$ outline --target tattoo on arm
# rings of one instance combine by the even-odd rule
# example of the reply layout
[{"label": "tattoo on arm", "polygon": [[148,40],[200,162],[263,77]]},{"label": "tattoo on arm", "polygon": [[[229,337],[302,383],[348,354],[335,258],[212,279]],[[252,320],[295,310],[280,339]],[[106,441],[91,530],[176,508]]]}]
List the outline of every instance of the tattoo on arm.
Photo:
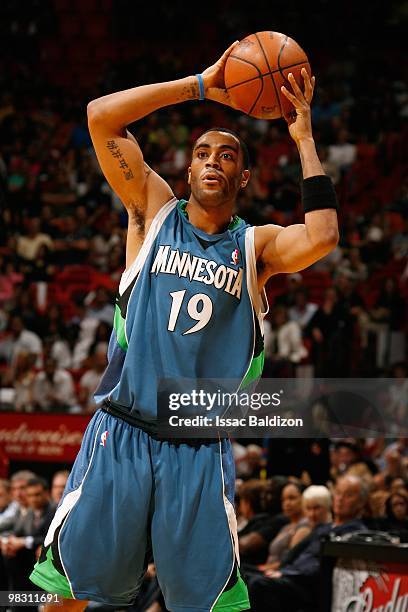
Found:
[{"label": "tattoo on arm", "polygon": [[198,83],[194,81],[194,82],[191,83],[184,86],[178,99],[180,101],[182,101],[194,99],[198,99],[199,97],[199,92]]},{"label": "tattoo on arm", "polygon": [[109,140],[106,145],[111,154],[113,158],[117,159],[119,167],[123,172],[125,180],[130,180],[134,178],[133,172],[126,161],[122,153],[115,140]]}]

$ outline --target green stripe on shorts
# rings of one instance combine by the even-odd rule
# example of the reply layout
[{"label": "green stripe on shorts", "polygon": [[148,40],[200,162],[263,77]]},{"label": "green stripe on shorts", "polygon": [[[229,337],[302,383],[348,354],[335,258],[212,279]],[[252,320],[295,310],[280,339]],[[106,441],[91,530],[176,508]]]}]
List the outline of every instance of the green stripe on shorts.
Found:
[{"label": "green stripe on shorts", "polygon": [[250,604],[246,585],[242,579],[238,570],[237,569],[238,579],[231,589],[223,592],[212,609],[215,612],[239,612],[250,609]]},{"label": "green stripe on shorts", "polygon": [[58,572],[53,563],[53,556],[51,546],[48,547],[44,561],[39,561],[35,564],[34,569],[29,578],[33,583],[50,593],[56,593],[61,595],[66,598],[73,598],[69,582],[65,576]]}]

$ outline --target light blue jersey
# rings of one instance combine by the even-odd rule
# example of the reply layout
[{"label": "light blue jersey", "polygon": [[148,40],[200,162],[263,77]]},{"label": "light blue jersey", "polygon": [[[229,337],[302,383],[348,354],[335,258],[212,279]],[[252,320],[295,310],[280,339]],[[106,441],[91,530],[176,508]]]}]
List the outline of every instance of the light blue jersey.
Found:
[{"label": "light blue jersey", "polygon": [[160,379],[235,379],[246,383],[260,376],[263,364],[262,320],[267,308],[266,297],[258,294],[254,242],[254,228],[247,225],[242,219],[235,216],[225,233],[209,235],[190,224],[185,210],[186,202],[173,198],[156,214],[137,258],[122,276],[116,303],[114,326],[108,350],[109,364],[95,395],[97,403],[108,399],[121,410],[149,423],[155,422],[157,415],[157,390]]}]

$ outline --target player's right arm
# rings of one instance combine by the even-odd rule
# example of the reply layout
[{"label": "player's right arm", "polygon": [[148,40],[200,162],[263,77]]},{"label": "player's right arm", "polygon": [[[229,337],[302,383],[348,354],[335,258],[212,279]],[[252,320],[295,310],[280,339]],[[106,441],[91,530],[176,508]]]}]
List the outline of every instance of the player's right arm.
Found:
[{"label": "player's right arm", "polygon": [[[142,229],[141,234],[146,232],[155,214],[173,195],[169,185],[144,162],[142,152],[136,140],[127,130],[128,125],[163,107],[199,98],[199,89],[197,76],[190,76],[183,79],[162,83],[145,85],[104,96],[90,102],[87,109],[89,129],[99,163],[108,182],[120,198],[129,213],[129,229],[133,218],[136,228]],[[225,62],[235,43],[233,44],[215,64],[203,71],[203,78],[206,97],[228,104],[228,100],[225,96],[223,76]]]}]

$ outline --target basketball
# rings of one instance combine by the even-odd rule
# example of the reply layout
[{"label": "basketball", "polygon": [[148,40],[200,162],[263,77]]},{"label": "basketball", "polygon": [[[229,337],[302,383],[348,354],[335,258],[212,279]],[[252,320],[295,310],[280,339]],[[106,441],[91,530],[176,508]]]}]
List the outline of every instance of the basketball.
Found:
[{"label": "basketball", "polygon": [[301,75],[301,70],[304,66],[311,77],[311,71],[307,55],[295,41],[286,35],[278,32],[268,31],[263,31],[248,36],[239,42],[227,59],[224,73],[225,85],[234,106],[239,110],[255,118],[271,120],[281,118],[289,119],[294,111],[292,104],[281,92],[282,84],[292,93],[292,89],[287,79],[288,75],[291,71],[303,92],[303,79]]}]

